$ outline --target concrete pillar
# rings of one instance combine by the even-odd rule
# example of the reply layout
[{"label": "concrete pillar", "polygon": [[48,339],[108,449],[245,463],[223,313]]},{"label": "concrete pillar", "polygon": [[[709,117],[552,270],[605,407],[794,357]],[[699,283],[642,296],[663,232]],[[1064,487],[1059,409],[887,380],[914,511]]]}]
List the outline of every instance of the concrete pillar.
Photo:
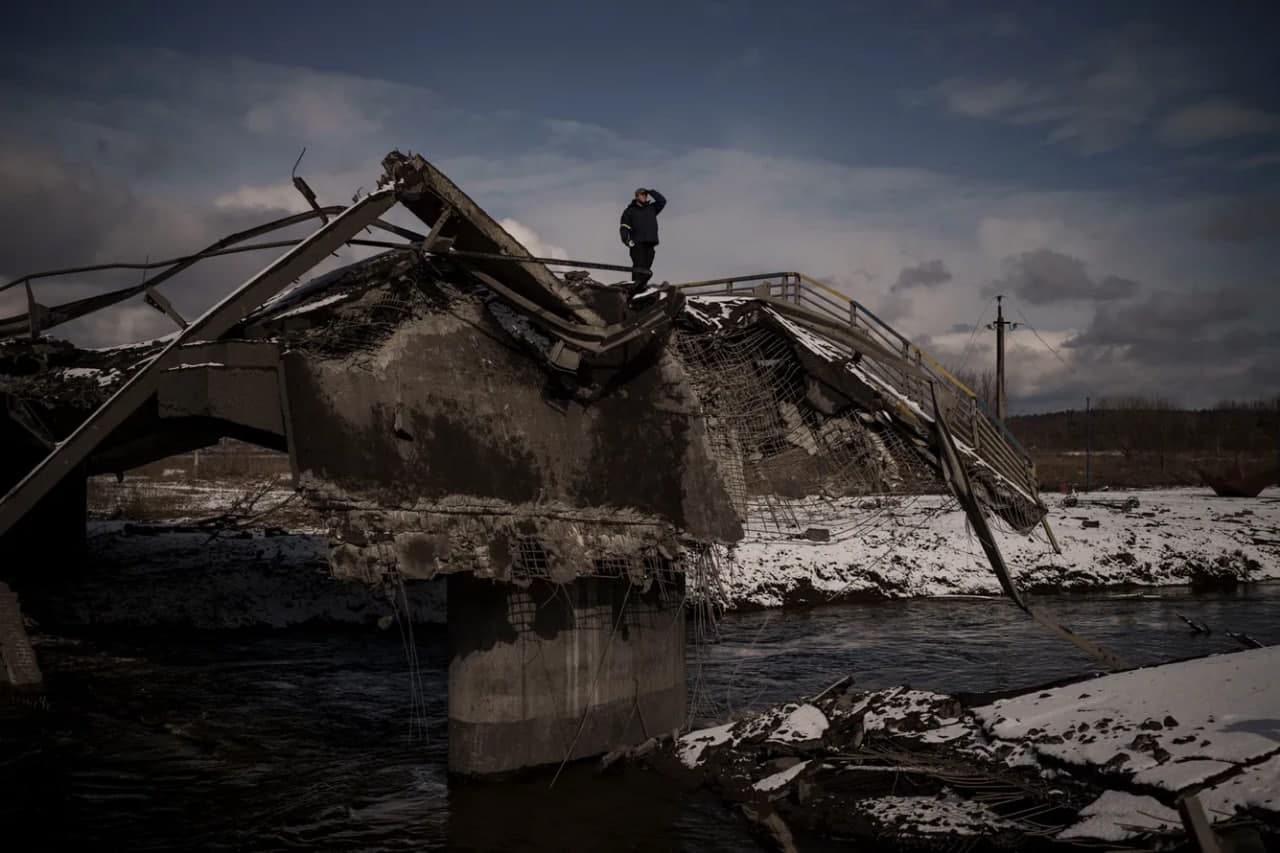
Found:
[{"label": "concrete pillar", "polygon": [[527,588],[456,573],[448,579],[449,685],[449,771],[467,775],[495,774],[597,755],[682,726],[686,712],[685,647],[682,574],[646,590],[624,578],[580,578],[564,586],[536,580]]},{"label": "concrete pillar", "polygon": [[4,582],[0,582],[0,686],[7,684],[13,687],[26,688],[37,687],[43,682],[34,652],[27,636],[17,597]]}]

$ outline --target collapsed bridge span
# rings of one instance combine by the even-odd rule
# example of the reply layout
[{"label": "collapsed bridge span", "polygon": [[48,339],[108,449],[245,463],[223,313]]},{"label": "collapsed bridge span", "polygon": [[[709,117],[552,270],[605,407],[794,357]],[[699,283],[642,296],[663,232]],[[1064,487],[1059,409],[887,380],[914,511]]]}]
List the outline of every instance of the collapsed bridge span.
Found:
[{"label": "collapsed bridge span", "polygon": [[[83,477],[121,470],[230,435],[288,453],[297,490],[329,519],[333,574],[375,584],[448,577],[450,768],[461,773],[495,773],[595,754],[682,725],[685,715],[683,604],[714,570],[711,546],[732,545],[760,525],[803,533],[825,500],[851,495],[911,494],[952,488],[933,423],[946,417],[977,505],[1012,528],[1026,533],[1045,517],[1030,461],[961,386],[886,328],[812,309],[790,273],[734,293],[733,282],[654,287],[632,297],[579,271],[559,276],[535,259],[453,183],[421,157],[391,153],[378,191],[330,218],[320,229],[169,340],[107,350],[85,350],[44,337],[44,321],[67,314],[31,300],[29,315],[3,327],[28,332],[0,341],[0,431],[14,453],[1,473],[0,544],[17,585],[55,531],[83,527]],[[314,279],[293,284],[334,249],[353,242],[395,202],[422,218],[426,234],[394,229],[405,242]]]}]

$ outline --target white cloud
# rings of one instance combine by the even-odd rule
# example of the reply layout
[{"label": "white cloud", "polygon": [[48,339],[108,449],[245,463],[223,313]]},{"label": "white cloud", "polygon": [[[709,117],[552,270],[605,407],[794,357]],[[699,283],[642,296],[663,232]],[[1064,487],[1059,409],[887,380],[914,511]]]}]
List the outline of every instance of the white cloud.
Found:
[{"label": "white cloud", "polygon": [[1012,111],[1022,109],[1045,102],[1049,97],[1048,93],[1034,90],[1027,82],[1011,78],[998,81],[978,81],[960,78],[951,78],[938,85],[937,92],[941,95],[950,111],[963,116],[979,118],[992,118],[1004,116]]},{"label": "white cloud", "polygon": [[545,242],[536,231],[511,218],[505,218],[500,221],[500,225],[535,257],[540,257],[560,259],[569,259],[568,253],[561,247]]},{"label": "white cloud", "polygon": [[281,183],[274,185],[253,186],[249,185],[242,186],[231,192],[223,194],[214,199],[214,206],[220,209],[229,210],[282,211],[301,212],[309,207],[294,185]]}]

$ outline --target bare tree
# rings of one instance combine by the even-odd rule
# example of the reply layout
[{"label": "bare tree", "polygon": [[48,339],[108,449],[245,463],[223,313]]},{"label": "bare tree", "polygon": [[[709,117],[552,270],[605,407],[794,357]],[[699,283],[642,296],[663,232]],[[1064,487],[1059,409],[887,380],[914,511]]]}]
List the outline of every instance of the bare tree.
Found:
[{"label": "bare tree", "polygon": [[974,391],[977,397],[989,411],[994,412],[996,401],[996,380],[994,371],[990,369],[979,372],[976,368],[953,372],[957,379]]}]

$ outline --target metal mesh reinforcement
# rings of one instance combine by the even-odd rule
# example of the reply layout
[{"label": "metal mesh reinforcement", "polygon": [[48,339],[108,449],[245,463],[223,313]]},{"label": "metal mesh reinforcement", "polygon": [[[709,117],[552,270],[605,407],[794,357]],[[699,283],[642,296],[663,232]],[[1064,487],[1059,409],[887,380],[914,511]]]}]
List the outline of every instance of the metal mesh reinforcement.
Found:
[{"label": "metal mesh reinforcement", "polygon": [[749,534],[802,533],[812,526],[839,533],[841,513],[831,504],[835,499],[853,496],[908,495],[946,492],[946,487],[940,476],[904,434],[870,412],[850,410],[835,416],[824,414],[809,400],[805,372],[785,336],[764,327],[750,327],[730,333],[710,334],[679,330],[674,339],[690,381],[702,401],[710,442],[731,498]]}]

